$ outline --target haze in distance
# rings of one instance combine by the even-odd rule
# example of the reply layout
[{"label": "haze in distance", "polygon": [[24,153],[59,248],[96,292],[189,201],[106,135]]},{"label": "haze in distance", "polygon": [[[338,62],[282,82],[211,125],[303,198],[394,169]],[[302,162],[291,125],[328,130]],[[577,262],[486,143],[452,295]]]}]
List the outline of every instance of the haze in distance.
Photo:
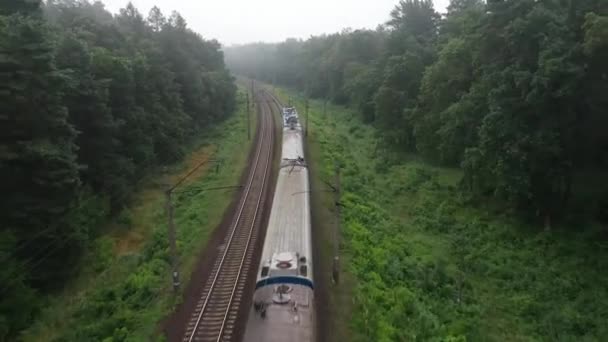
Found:
[{"label": "haze in distance", "polygon": [[[157,5],[167,17],[174,10],[180,12],[192,29],[208,39],[216,39],[226,46],[262,41],[267,42],[278,42],[290,38],[307,38],[313,35],[338,32],[346,28],[358,29],[363,28],[373,29],[388,19],[388,15],[399,0],[310,0],[306,1],[272,0],[212,0],[130,0],[146,17],[150,8]],[[104,0],[107,9],[115,13],[127,4],[128,0]],[[436,10],[441,13],[445,12],[450,0],[434,0]]]}]

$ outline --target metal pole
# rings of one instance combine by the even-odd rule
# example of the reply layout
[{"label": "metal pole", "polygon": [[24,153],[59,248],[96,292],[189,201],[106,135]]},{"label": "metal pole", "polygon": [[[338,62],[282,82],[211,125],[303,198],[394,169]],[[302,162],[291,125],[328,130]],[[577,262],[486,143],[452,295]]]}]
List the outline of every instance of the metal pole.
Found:
[{"label": "metal pole", "polygon": [[327,99],[324,100],[323,113],[323,117],[326,117],[326,111],[327,103]]},{"label": "metal pole", "polygon": [[200,163],[179,180],[172,186],[171,186],[165,191],[166,201],[166,209],[168,217],[168,236],[170,248],[171,266],[173,285],[173,290],[177,293],[181,285],[179,277],[178,257],[176,243],[176,231],[174,223],[174,208],[172,202],[172,192],[186,180],[190,176],[203,165],[209,162],[218,162],[218,160],[210,159],[211,160],[206,160]]},{"label": "metal pole", "polygon": [[168,215],[168,234],[170,246],[171,262],[172,271],[173,287],[174,292],[177,293],[179,289],[180,285],[178,263],[178,258],[177,253],[175,233],[174,218],[174,211],[171,199],[172,189],[166,191],[166,207]]},{"label": "metal pole", "polygon": [[305,101],[305,112],[306,118],[305,133],[306,138],[308,135],[309,117],[309,107],[308,96]]},{"label": "metal pole", "polygon": [[250,140],[251,139],[250,134],[251,136],[250,127],[250,106],[249,97],[249,93],[246,94],[247,116],[247,128],[248,140]]},{"label": "metal pole", "polygon": [[336,163],[336,171],[335,180],[336,184],[335,195],[336,217],[336,223],[334,237],[334,247],[333,270],[333,279],[335,284],[339,284],[340,264],[340,258],[339,254],[340,246],[341,215],[341,209],[340,198],[341,194],[340,187],[340,167]]}]

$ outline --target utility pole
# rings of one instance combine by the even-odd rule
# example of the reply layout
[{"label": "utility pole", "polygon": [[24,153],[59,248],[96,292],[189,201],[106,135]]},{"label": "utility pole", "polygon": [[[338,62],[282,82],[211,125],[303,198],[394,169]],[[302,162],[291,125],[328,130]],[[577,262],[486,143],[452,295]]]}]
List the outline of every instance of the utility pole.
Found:
[{"label": "utility pole", "polygon": [[334,246],[333,269],[332,274],[335,285],[339,283],[340,266],[340,258],[339,254],[340,248],[341,214],[341,207],[340,198],[341,194],[340,185],[340,168],[338,164],[336,164],[335,169],[335,190],[334,195],[336,214],[336,224],[334,234]]},{"label": "utility pole", "polygon": [[173,191],[198,169],[207,163],[212,162],[219,162],[218,160],[210,159],[211,160],[206,160],[200,163],[174,184],[167,189],[165,193],[166,203],[166,209],[168,217],[168,234],[171,258],[171,273],[174,293],[177,293],[181,284],[179,278],[179,264],[176,243],[176,231],[174,223],[174,208],[172,202],[172,195]]},{"label": "utility pole", "polygon": [[308,134],[309,118],[309,104],[308,97],[306,97],[305,102],[305,112],[306,118],[305,131],[305,135],[307,138]]},{"label": "utility pole", "polygon": [[250,106],[249,95],[248,91],[246,95],[247,115],[247,132],[248,140],[251,140],[250,134],[251,136],[250,114]]},{"label": "utility pole", "polygon": [[179,278],[178,260],[176,242],[174,220],[174,212],[171,195],[172,195],[172,189],[170,189],[165,192],[166,198],[166,209],[168,216],[168,235],[170,247],[171,261],[171,268],[173,289],[176,294],[179,289],[181,284]]},{"label": "utility pole", "polygon": [[248,140],[251,140],[251,126],[250,121],[251,111],[254,110],[255,104],[255,100],[254,83],[254,79],[251,79],[251,108],[249,102],[248,103]]}]

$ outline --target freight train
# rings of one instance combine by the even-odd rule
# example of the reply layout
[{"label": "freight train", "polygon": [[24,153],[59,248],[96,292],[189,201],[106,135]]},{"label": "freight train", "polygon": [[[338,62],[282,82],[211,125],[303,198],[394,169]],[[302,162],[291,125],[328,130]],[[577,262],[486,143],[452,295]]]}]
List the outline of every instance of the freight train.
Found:
[{"label": "freight train", "polygon": [[304,154],[302,129],[296,108],[283,108],[282,113],[283,132],[281,162],[258,273],[252,308],[245,333],[244,341],[309,342],[315,340],[315,323],[313,268],[308,169]]}]

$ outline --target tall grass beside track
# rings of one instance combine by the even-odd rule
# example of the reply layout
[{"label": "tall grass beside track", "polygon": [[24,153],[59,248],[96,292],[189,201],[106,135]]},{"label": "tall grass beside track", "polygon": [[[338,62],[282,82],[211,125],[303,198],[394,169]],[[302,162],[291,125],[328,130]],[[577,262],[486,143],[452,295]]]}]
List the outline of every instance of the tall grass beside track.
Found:
[{"label": "tall grass beside track", "polygon": [[[225,211],[234,195],[234,191],[220,191],[204,192],[196,189],[218,186],[237,185],[247,160],[248,147],[244,97],[241,93],[239,103],[239,110],[225,122],[203,133],[198,143],[186,157],[184,163],[177,165],[142,182],[141,189],[134,197],[132,205],[124,210],[109,226],[106,233],[92,241],[76,280],[59,296],[48,300],[47,308],[31,328],[24,332],[23,341],[102,341],[106,342],[163,340],[158,331],[159,321],[166,317],[179,301],[180,296],[173,295],[171,287],[170,264],[167,235],[167,223],[163,189],[170,183],[187,173],[189,169],[205,159],[218,159],[223,161],[219,173],[215,173],[215,166],[211,164],[195,174],[181,187],[176,190],[174,197],[176,229],[183,289],[187,283],[199,252],[220,222]],[[256,126],[252,115],[252,127]]]},{"label": "tall grass beside track", "polygon": [[[341,284],[331,289],[329,326],[327,340],[390,341],[603,341],[608,335],[608,241],[592,224],[582,223],[576,227],[559,227],[550,232],[523,224],[484,204],[475,204],[459,190],[460,170],[434,167],[413,156],[392,156],[377,146],[377,130],[362,123],[357,114],[342,107],[328,105],[326,117],[321,102],[311,100],[309,145],[313,159],[313,177],[332,181],[336,161],[342,168],[343,241],[341,250],[344,269]],[[276,91],[285,103],[291,96],[303,117],[303,97],[280,89]],[[331,241],[321,245],[324,256],[330,256]],[[324,193],[322,200],[330,210],[332,194]],[[315,263],[330,264],[332,259],[325,257]],[[331,223],[324,223],[324,231],[332,228]],[[324,233],[326,240],[332,236]]]}]

